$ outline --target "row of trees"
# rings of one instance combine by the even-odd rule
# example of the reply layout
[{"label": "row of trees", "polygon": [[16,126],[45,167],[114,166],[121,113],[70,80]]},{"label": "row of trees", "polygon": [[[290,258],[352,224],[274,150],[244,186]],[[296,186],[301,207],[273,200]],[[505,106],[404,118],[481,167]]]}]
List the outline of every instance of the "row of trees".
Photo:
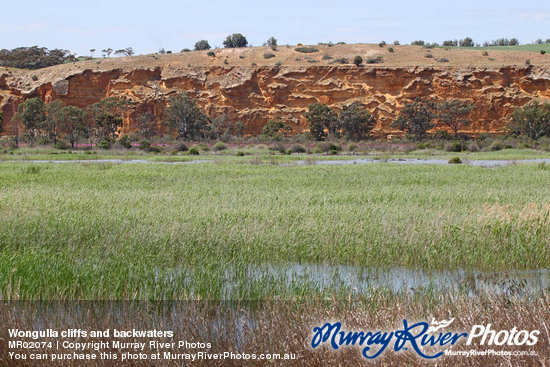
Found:
[{"label": "row of trees", "polygon": [[[57,143],[59,139],[67,140],[73,149],[77,142],[83,139],[112,142],[116,140],[125,115],[132,103],[124,99],[113,97],[108,97],[83,109],[75,106],[67,106],[58,100],[46,104],[39,98],[31,98],[20,104],[9,124],[9,129],[14,138],[16,147],[22,138],[33,146],[38,139],[46,142]],[[177,133],[179,139],[192,140],[212,139],[217,140],[226,140],[233,136],[243,136],[244,122],[233,122],[227,114],[209,117],[199,105],[185,93],[171,97],[165,111],[165,120],[159,124]],[[159,133],[159,125],[158,120],[152,112],[146,112],[139,115],[135,121],[139,138],[148,139]]]},{"label": "row of trees", "polygon": [[[439,121],[450,128],[454,133],[455,138],[458,138],[460,129],[472,123],[468,116],[475,105],[463,100],[446,100],[438,103],[418,98],[411,103],[407,104],[400,112],[398,117],[392,126],[408,133],[421,140],[427,137],[427,131],[435,128],[435,121]],[[545,136],[550,137],[550,103],[546,103],[542,104],[536,101],[533,101],[520,108],[516,108],[509,117],[509,122],[506,128],[509,135],[517,136],[526,136],[535,140]]]},{"label": "row of trees", "polygon": [[[449,40],[443,41],[442,45],[445,46],[450,46],[457,47],[455,46],[466,47],[475,47],[476,45],[471,37],[466,37],[466,38],[458,40]],[[430,44],[422,40],[417,40],[412,42],[411,41],[411,45],[422,46],[426,47],[431,48],[439,46],[440,45],[436,42]]]},{"label": "row of trees", "polygon": [[[465,38],[460,40],[447,40],[442,42],[443,47],[444,46],[450,46],[457,47],[455,46],[466,47],[475,47],[475,44],[472,38],[468,37]],[[437,43],[432,44],[436,46],[437,46]]]},{"label": "row of trees", "polygon": [[122,123],[122,116],[129,103],[124,99],[109,97],[91,105],[85,110],[75,106],[67,106],[57,100],[46,105],[40,98],[31,98],[20,104],[10,122],[11,132],[14,137],[16,147],[22,137],[32,145],[39,139],[56,143],[61,136],[68,141],[73,148],[81,138],[116,139],[118,131]]},{"label": "row of trees", "polygon": [[[488,42],[483,42],[483,47],[496,46],[512,46],[519,45],[519,40],[516,38],[506,39],[508,38],[501,38]],[[460,40],[447,40],[442,43],[443,46],[452,46],[457,47],[455,46],[466,47],[475,47],[476,45],[471,37],[467,37]]]},{"label": "row of trees", "polygon": [[[60,100],[45,104],[40,98],[31,98],[20,104],[9,124],[16,146],[22,137],[32,145],[39,139],[55,143],[61,138],[67,140],[73,148],[80,139],[115,141],[130,103],[124,99],[108,97],[83,109],[73,106],[66,106]],[[183,93],[171,97],[165,111],[165,120],[161,122],[165,129],[176,132],[178,139],[189,140],[228,140],[232,137],[243,137],[244,125],[242,121],[235,122],[226,114],[208,116],[203,109],[199,107],[196,100]],[[458,139],[460,129],[472,124],[468,116],[475,105],[463,100],[445,100],[437,103],[428,99],[416,98],[414,101],[405,105],[392,125],[419,140],[427,139],[428,133],[439,122],[449,127]],[[304,115],[309,124],[311,138],[318,141],[330,138],[341,138],[356,141],[368,139],[376,121],[363,104],[354,102],[336,111],[325,104],[315,103],[308,106],[308,110]],[[524,135],[534,139],[550,135],[550,103],[541,104],[535,101],[517,109],[509,116],[508,132],[515,136]],[[159,133],[159,124],[157,118],[150,112],[144,112],[135,121],[139,138],[148,139]],[[293,129],[278,116],[268,121],[261,135],[273,138],[290,135]]]},{"label": "row of trees", "polygon": [[[223,42],[224,48],[236,48],[247,47],[248,43],[246,37],[239,33],[233,33],[235,34],[228,35]],[[194,48],[196,50],[209,50],[211,47],[207,40],[200,40],[195,43]]]},{"label": "row of trees", "polygon": [[241,121],[235,122],[231,120],[227,114],[222,114],[218,116],[209,117],[202,108],[199,107],[196,100],[191,98],[185,93],[170,97],[169,103],[165,111],[165,121],[163,122],[168,128],[177,132],[178,139],[189,140],[200,140],[205,139],[222,140],[226,140],[233,136],[242,137],[244,130],[244,123]]},{"label": "row of trees", "polygon": [[435,127],[435,120],[439,121],[448,127],[453,131],[456,138],[458,138],[459,130],[466,126],[472,124],[468,117],[475,105],[463,100],[445,100],[438,103],[418,97],[411,103],[406,104],[395,121],[392,126],[413,135],[416,139],[421,140],[427,137],[427,132]]},{"label": "row of trees", "polygon": [[[447,40],[443,41],[441,45],[445,47],[479,47],[508,46],[515,46],[520,45],[519,39],[515,38],[507,39],[509,38],[499,38],[495,40],[482,42],[484,44],[477,43],[470,37],[466,37],[463,39]],[[422,40],[416,40],[410,43],[413,45],[422,46],[430,48],[439,46],[439,43],[435,42],[433,43],[429,43]],[[538,39],[533,43],[538,44],[550,44],[550,39],[546,39],[544,42],[542,39]],[[382,47],[386,44],[383,40],[382,42],[378,44]],[[395,41],[393,45],[399,45],[399,41]]]},{"label": "row of trees", "polygon": [[[435,121],[439,121],[452,129],[456,138],[458,137],[460,129],[472,123],[468,117],[475,105],[463,100],[446,100],[438,103],[418,98],[411,103],[406,104],[392,126],[404,131],[419,140],[426,139],[429,130],[435,128]],[[308,106],[308,112],[304,114],[309,123],[311,137],[315,140],[324,140],[328,137],[341,137],[355,141],[367,139],[376,121],[374,117],[366,110],[366,106],[358,102],[342,107],[338,114],[325,104],[316,103]]]},{"label": "row of trees", "polygon": [[[71,53],[69,50],[57,49],[50,50],[44,47],[33,46],[31,47],[19,47],[11,50],[5,49],[0,50],[0,66],[27,69],[38,69],[65,63],[78,61],[78,59],[75,54]],[[113,53],[118,56],[133,56],[135,53],[131,46],[124,49],[114,50],[111,48],[101,50],[102,57],[110,57]],[[90,49],[90,56],[92,58],[97,49]]]},{"label": "row of trees", "polygon": [[38,69],[63,63],[76,61],[76,56],[67,50],[57,49],[49,50],[44,47],[33,46],[31,47],[21,47],[10,50],[6,49],[0,50],[0,66],[9,67],[28,69]]},{"label": "row of trees", "polygon": [[[235,48],[246,47],[248,44],[246,37],[239,33],[233,33],[235,34],[228,35],[223,42],[224,48]],[[207,50],[211,49],[211,47],[208,40],[198,40],[194,46],[194,50]],[[268,46],[273,48],[277,46],[277,41],[274,37],[270,37],[263,45]]]},{"label": "row of trees", "polygon": [[541,104],[537,101],[533,101],[521,108],[515,109],[509,118],[508,131],[510,134],[518,136],[523,135],[527,136],[532,139],[538,139],[544,136],[550,137],[550,103]]},{"label": "row of trees", "polygon": [[343,137],[349,140],[357,141],[367,139],[370,135],[376,121],[374,117],[368,112],[365,105],[358,102],[353,102],[352,104],[342,107],[342,109],[338,114],[325,104],[315,103],[308,106],[308,111],[304,115],[307,119],[309,123],[311,137],[315,140],[324,140],[328,137],[335,138]]},{"label": "row of trees", "polygon": [[[132,47],[128,47],[124,49],[122,49],[116,50],[116,51],[111,48],[109,48],[101,50],[103,58],[104,57],[110,57],[110,55],[114,52],[115,55],[122,56],[133,56],[135,53]],[[96,49],[90,49],[90,57],[94,57],[93,56],[96,51]]]},{"label": "row of trees", "polygon": [[509,39],[505,38],[500,38],[489,42],[484,42],[483,45],[484,47],[493,46],[514,46],[519,45],[519,40],[516,38]]},{"label": "row of trees", "polygon": [[[455,139],[459,137],[459,131],[473,122],[468,117],[476,105],[465,100],[454,99],[435,102],[425,99],[419,98],[405,105],[392,125],[422,141],[428,136],[428,131],[434,128],[438,121],[453,130]],[[304,115],[309,123],[311,139],[320,141],[329,138],[342,138],[353,141],[358,141],[368,139],[376,122],[375,117],[370,114],[364,104],[354,102],[345,106],[338,112],[323,103],[315,103],[308,106],[308,110]],[[192,98],[185,93],[171,98],[166,111],[166,125],[178,132],[178,138],[186,140],[197,140],[208,138],[216,140],[231,136],[242,136],[244,125],[241,121],[234,125],[226,114],[210,119]],[[534,102],[516,110],[511,114],[508,129],[512,135],[526,135],[535,140],[543,136],[550,136],[550,104],[541,104]],[[263,130],[262,135],[273,138],[281,135],[288,136],[293,130],[278,116],[274,119],[269,120]]]}]

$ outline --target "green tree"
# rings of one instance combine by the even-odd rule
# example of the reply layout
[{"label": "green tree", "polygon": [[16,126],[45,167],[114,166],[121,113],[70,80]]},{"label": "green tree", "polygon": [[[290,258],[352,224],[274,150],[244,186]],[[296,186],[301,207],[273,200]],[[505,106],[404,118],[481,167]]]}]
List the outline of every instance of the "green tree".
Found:
[{"label": "green tree", "polygon": [[362,64],[363,60],[361,56],[357,55],[357,57],[356,55],[353,61],[356,66],[360,66]]},{"label": "green tree", "polygon": [[156,123],[156,118],[154,114],[148,111],[138,116],[140,117],[137,118],[138,132],[140,137],[144,139],[148,139],[152,138],[154,132],[154,128]]},{"label": "green tree", "polygon": [[129,104],[128,100],[116,97],[108,97],[90,106],[90,115],[94,125],[96,136],[100,139],[109,139],[116,140],[119,128],[123,125],[123,117]]},{"label": "green tree", "polygon": [[448,46],[455,47],[458,45],[458,40],[445,40],[447,41],[443,41],[442,45],[444,46]]},{"label": "green tree", "polygon": [[539,104],[537,101],[533,101],[520,108],[515,109],[509,117],[509,122],[507,126],[508,132],[513,135],[525,135],[535,140],[543,136],[550,136],[550,103]]},{"label": "green tree", "polygon": [[114,115],[111,113],[106,111],[101,113],[97,115],[95,121],[98,134],[96,135],[99,137],[108,138],[114,140],[118,137],[118,129],[122,126],[123,122],[122,117]]},{"label": "green tree", "polygon": [[85,122],[85,112],[81,109],[77,107],[73,106],[65,106],[60,110],[58,114],[59,124],[59,129],[64,138],[66,138],[70,143],[73,150],[76,142],[81,138],[79,137],[85,136],[86,131]]},{"label": "green tree", "polygon": [[111,48],[106,48],[108,49],[103,49],[102,52],[103,57],[109,57],[110,55],[113,51],[113,49]]},{"label": "green tree", "polygon": [[424,100],[420,97],[417,97],[414,102],[406,104],[401,110],[398,117],[391,126],[399,129],[415,136],[416,140],[423,140],[427,135],[427,131],[431,129],[436,125],[432,122],[435,116],[435,104],[428,100]]},{"label": "green tree", "polygon": [[475,44],[472,38],[468,37],[465,38],[460,40],[459,42],[459,46],[462,47],[474,47],[475,45]]},{"label": "green tree", "polygon": [[271,37],[267,40],[265,45],[270,47],[273,48],[277,47],[277,39],[273,38],[275,37]]},{"label": "green tree", "polygon": [[46,105],[46,117],[44,127],[44,129],[50,140],[55,144],[57,141],[58,136],[59,114],[64,105],[61,101],[55,100]]},{"label": "green tree", "polygon": [[210,122],[208,131],[209,133],[210,139],[217,140],[227,141],[233,136],[238,136],[237,126],[230,118],[227,113],[224,113],[211,119]]},{"label": "green tree", "polygon": [[224,47],[229,48],[235,48],[246,47],[248,44],[246,37],[239,33],[234,33],[234,34],[227,36],[227,37],[223,42]]},{"label": "green tree", "polygon": [[15,147],[19,147],[19,142],[22,129],[21,115],[17,112],[12,116],[12,117],[9,123],[10,131],[11,129],[11,135],[13,135],[14,143],[15,143]]},{"label": "green tree", "polygon": [[326,104],[321,104],[317,102],[308,106],[308,111],[303,115],[307,118],[310,128],[310,133],[313,139],[319,141],[324,140],[328,137],[325,128],[330,133],[336,132],[338,128],[336,115]]},{"label": "green tree", "polygon": [[207,117],[201,108],[197,106],[196,100],[189,97],[187,93],[183,93],[170,98],[168,107],[166,108],[166,112],[168,125],[175,129],[178,134],[178,139],[190,140],[203,138],[207,127],[208,121]]},{"label": "green tree", "polygon": [[211,47],[208,41],[206,40],[200,40],[195,43],[194,48],[196,50],[207,50],[211,48]]},{"label": "green tree", "polygon": [[458,131],[463,127],[472,124],[468,117],[471,111],[476,105],[463,100],[454,100],[447,100],[441,102],[436,105],[437,115],[437,119],[439,120],[453,130],[456,139],[458,137]]},{"label": "green tree", "polygon": [[289,125],[285,124],[283,120],[277,115],[274,119],[268,120],[262,131],[262,135],[274,138],[280,137],[282,133],[285,137],[293,130]]},{"label": "green tree", "polygon": [[346,139],[356,141],[364,140],[368,138],[376,120],[366,109],[365,105],[358,102],[354,102],[347,106],[343,106],[343,108],[339,115],[338,122],[339,127]]},{"label": "green tree", "polygon": [[30,69],[37,69],[64,63],[69,62],[76,61],[76,57],[67,50],[56,49],[50,50],[44,47],[33,46],[31,47],[21,47],[10,50],[4,49],[0,50],[0,66]]},{"label": "green tree", "polygon": [[20,120],[23,126],[26,135],[32,147],[36,138],[40,131],[44,126],[46,117],[45,112],[45,106],[43,102],[40,98],[31,98],[22,103],[18,106],[16,119]]},{"label": "green tree", "polygon": [[235,123],[234,130],[233,132],[235,136],[240,137],[242,137],[244,134],[245,125],[243,121],[239,121]]}]

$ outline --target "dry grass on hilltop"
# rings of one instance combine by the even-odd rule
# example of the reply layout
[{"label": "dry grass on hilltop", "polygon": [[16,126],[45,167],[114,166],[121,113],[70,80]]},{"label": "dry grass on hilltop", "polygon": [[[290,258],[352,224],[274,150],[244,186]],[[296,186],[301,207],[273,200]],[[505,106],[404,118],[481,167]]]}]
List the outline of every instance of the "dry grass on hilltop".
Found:
[{"label": "dry grass on hilltop", "polygon": [[[418,66],[451,67],[483,67],[494,68],[502,66],[525,66],[528,59],[531,65],[540,66],[550,65],[550,54],[543,55],[538,52],[515,50],[453,49],[437,48],[429,49],[418,46],[400,45],[388,45],[381,47],[377,44],[346,44],[333,46],[323,45],[309,46],[318,50],[318,52],[306,53],[297,52],[294,45],[286,45],[278,46],[275,51],[268,47],[228,48],[168,54],[155,54],[124,57],[101,58],[56,66],[39,70],[22,71],[11,68],[12,73],[28,73],[42,77],[53,74],[72,73],[87,69],[100,70],[166,67],[191,67],[274,66],[315,66],[344,65],[336,60],[347,58],[349,67],[356,67],[353,63],[353,59],[357,54],[364,59],[363,67],[414,67]],[[384,63],[376,64],[366,64],[367,59],[381,57]],[[270,58],[264,58],[264,54],[275,54]],[[209,51],[214,52],[215,56],[207,56]],[[445,58],[450,62],[439,62]],[[395,52],[390,52],[391,47]],[[489,53],[484,57],[484,52]]]}]

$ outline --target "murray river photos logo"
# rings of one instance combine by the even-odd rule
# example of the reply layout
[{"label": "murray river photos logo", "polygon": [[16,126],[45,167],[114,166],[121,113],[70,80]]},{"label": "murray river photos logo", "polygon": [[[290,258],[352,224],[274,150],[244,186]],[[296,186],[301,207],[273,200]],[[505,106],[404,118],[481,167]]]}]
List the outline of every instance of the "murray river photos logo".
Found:
[{"label": "murray river photos logo", "polygon": [[[313,334],[311,345],[314,349],[326,343],[335,350],[348,346],[356,346],[361,347],[362,356],[368,359],[373,359],[381,355],[389,347],[396,352],[403,350],[412,350],[423,358],[432,359],[441,357],[446,349],[460,341],[465,341],[466,345],[497,346],[507,345],[512,346],[519,346],[523,345],[532,346],[538,342],[539,330],[528,331],[524,330],[518,330],[515,326],[510,330],[493,330],[491,324],[483,325],[474,325],[469,333],[463,332],[447,332],[443,330],[451,325],[455,319],[437,321],[432,318],[431,325],[427,322],[410,323],[404,318],[403,323],[403,328],[392,331],[344,331],[340,322],[331,323],[327,322],[322,326],[313,327]],[[426,352],[425,348],[430,348],[430,353]]]}]

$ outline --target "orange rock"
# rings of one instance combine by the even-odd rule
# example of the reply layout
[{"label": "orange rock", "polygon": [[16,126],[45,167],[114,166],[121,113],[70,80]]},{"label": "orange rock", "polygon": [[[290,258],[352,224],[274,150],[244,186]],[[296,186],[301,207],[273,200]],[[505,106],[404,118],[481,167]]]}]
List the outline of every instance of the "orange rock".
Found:
[{"label": "orange rock", "polygon": [[7,122],[16,110],[18,104],[27,98],[39,97],[48,102],[56,100],[83,108],[106,97],[113,96],[125,97],[135,102],[125,118],[122,133],[134,131],[136,117],[147,110],[154,113],[160,122],[163,118],[164,108],[170,96],[185,91],[195,98],[210,116],[227,112],[231,118],[245,123],[247,134],[258,134],[269,119],[278,115],[298,133],[308,129],[307,122],[303,115],[309,104],[316,102],[325,103],[337,109],[342,105],[357,101],[364,103],[377,119],[375,134],[400,134],[390,126],[402,106],[417,97],[429,98],[433,100],[456,98],[473,101],[476,105],[470,116],[473,123],[466,132],[473,133],[502,131],[512,110],[534,99],[550,101],[550,69],[546,67],[526,66],[485,67],[447,66],[385,67],[381,66],[360,68],[348,66],[290,66],[180,67],[167,65],[151,68],[116,68],[109,70],[90,70],[48,74],[30,87],[25,75],[0,75],[0,106],[4,113],[4,131],[9,133]]}]

